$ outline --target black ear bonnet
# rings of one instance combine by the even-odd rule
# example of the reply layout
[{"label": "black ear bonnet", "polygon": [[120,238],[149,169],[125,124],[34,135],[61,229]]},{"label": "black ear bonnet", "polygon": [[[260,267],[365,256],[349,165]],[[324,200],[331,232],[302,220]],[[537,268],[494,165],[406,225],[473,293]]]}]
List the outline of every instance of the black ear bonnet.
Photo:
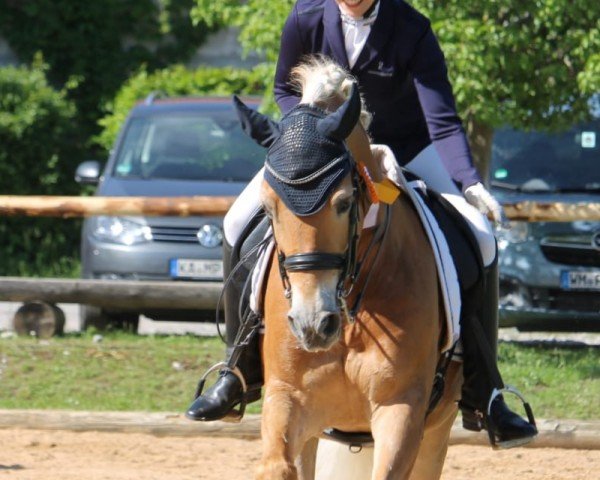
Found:
[{"label": "black ear bonnet", "polygon": [[318,108],[304,104],[299,104],[285,115],[278,124],[267,117],[248,108],[235,96],[234,101],[244,131],[263,146],[268,147],[264,178],[291,211],[298,216],[307,216],[319,211],[334,190],[350,171],[352,167],[352,159],[344,141],[357,123],[360,113],[360,100],[356,87],[353,87],[350,97],[337,111],[329,114]]}]

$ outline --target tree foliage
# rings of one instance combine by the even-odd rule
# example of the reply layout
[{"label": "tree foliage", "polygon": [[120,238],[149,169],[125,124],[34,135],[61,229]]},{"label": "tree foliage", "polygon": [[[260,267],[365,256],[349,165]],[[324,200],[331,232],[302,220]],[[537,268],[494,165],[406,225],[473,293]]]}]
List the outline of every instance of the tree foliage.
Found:
[{"label": "tree foliage", "polygon": [[218,2],[207,0],[195,0],[195,6],[190,13],[195,23],[205,23],[209,25],[221,24],[234,26],[240,29],[239,40],[246,51],[256,51],[265,55],[268,61],[272,62],[276,61],[278,54],[282,28],[285,21],[292,8],[294,0],[248,0],[244,2],[237,0],[222,0]]},{"label": "tree foliage", "polygon": [[47,74],[52,85],[61,89],[67,82],[71,87],[69,95],[76,103],[81,120],[88,129],[94,130],[103,104],[110,99],[129,75],[145,64],[149,70],[188,60],[205,38],[209,30],[204,24],[193,25],[188,14],[195,0],[96,0],[89,2],[66,0],[36,0],[28,1],[0,0],[0,34],[6,39],[21,61],[29,63],[37,52],[41,52],[49,67]]},{"label": "tree foliage", "polygon": [[463,116],[491,126],[506,124],[521,128],[543,128],[562,127],[589,114],[589,95],[595,92],[590,73],[598,69],[598,52],[600,48],[600,2],[593,0],[474,0],[467,2],[459,0],[415,0],[413,4],[428,14],[445,51],[458,103]]}]

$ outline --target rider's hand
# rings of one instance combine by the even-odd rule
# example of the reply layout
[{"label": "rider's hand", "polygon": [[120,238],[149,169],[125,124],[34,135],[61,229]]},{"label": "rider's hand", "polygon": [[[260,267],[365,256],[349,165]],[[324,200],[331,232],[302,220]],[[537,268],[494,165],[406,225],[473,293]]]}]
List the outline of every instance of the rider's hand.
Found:
[{"label": "rider's hand", "polygon": [[475,207],[483,214],[491,217],[494,223],[498,225],[505,223],[506,219],[503,208],[484,186],[482,183],[476,183],[465,190],[464,195],[468,203]]}]

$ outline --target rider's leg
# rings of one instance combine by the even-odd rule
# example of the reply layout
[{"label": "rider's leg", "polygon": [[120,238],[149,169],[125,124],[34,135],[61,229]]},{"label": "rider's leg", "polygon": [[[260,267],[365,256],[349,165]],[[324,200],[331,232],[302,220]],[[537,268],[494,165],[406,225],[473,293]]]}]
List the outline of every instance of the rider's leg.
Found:
[{"label": "rider's leg", "polygon": [[[259,348],[259,336],[257,330],[256,319],[248,310],[244,289],[249,272],[248,265],[243,265],[234,272],[224,292],[223,305],[226,329],[227,353],[226,367],[221,368],[217,382],[196,398],[185,414],[192,420],[212,421],[226,417],[232,412],[235,406],[243,402],[251,402],[259,399],[262,382],[262,367]],[[224,280],[227,280],[240,259],[241,244],[253,225],[249,225],[258,209],[258,194],[263,173],[262,169],[238,198],[226,216],[224,223],[225,237],[223,247],[223,258]],[[244,394],[244,383],[247,389]]]},{"label": "rider's leg", "polygon": [[525,444],[538,433],[535,425],[524,420],[509,409],[501,395],[495,397],[490,405],[491,393],[496,389],[500,390],[505,387],[497,366],[498,284],[498,267],[496,258],[493,263],[485,268],[485,280],[484,299],[475,315],[465,318],[461,335],[463,347],[463,370],[464,380],[461,400],[459,404],[462,414],[464,428],[475,431],[488,430],[493,443],[506,448]]},{"label": "rider's leg", "polygon": [[[466,201],[448,175],[434,147],[430,145],[406,166],[423,178],[430,188],[438,191],[460,211],[466,219],[479,244],[485,269],[485,290],[482,304],[471,320],[472,324],[462,325],[461,334],[464,356],[464,381],[460,406],[463,414],[463,427],[473,430],[489,429],[497,443],[506,445],[524,443],[537,434],[535,426],[526,421],[507,407],[502,396],[496,397],[488,413],[488,403],[496,389],[504,387],[502,379],[497,367],[498,290],[498,274],[496,244],[492,229],[487,219]],[[488,347],[482,346],[482,342],[487,343]]]}]

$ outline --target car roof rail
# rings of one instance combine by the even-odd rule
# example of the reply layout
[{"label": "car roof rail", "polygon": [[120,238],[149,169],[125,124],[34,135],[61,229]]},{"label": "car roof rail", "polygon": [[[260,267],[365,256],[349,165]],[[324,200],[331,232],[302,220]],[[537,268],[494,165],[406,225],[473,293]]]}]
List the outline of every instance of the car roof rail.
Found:
[{"label": "car roof rail", "polygon": [[145,105],[149,105],[153,104],[155,100],[159,98],[163,98],[167,97],[167,95],[164,91],[160,90],[156,90],[158,91],[153,91],[145,98],[144,103]]}]

